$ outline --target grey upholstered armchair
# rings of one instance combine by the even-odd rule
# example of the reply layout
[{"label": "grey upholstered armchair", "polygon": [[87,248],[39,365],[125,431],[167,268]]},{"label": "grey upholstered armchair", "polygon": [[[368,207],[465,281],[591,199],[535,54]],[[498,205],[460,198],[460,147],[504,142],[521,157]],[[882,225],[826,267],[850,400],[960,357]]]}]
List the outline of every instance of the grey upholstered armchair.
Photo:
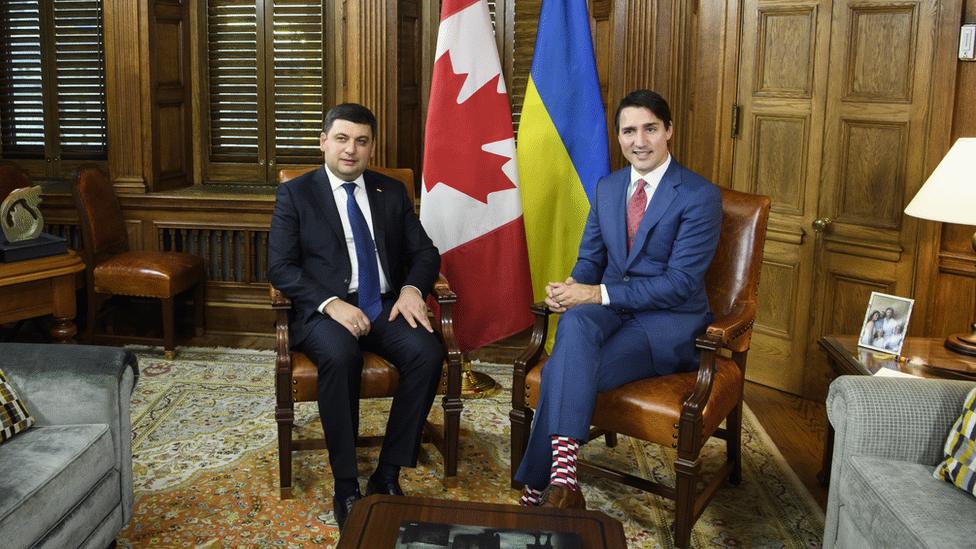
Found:
[{"label": "grey upholstered armchair", "polygon": [[976,385],[972,382],[856,376],[841,376],[831,384],[827,401],[828,417],[835,430],[835,438],[824,537],[824,549],[901,548],[976,548],[976,498],[931,475],[935,467],[942,459],[944,443],[952,424],[960,414],[966,394]]},{"label": "grey upholstered armchair", "polygon": [[110,347],[0,343],[0,367],[36,422],[34,426],[0,445],[0,546],[7,548],[37,547],[68,548],[80,547],[101,549],[114,543],[115,536],[132,516],[133,490],[130,415],[130,400],[138,375],[136,359],[132,352]]}]

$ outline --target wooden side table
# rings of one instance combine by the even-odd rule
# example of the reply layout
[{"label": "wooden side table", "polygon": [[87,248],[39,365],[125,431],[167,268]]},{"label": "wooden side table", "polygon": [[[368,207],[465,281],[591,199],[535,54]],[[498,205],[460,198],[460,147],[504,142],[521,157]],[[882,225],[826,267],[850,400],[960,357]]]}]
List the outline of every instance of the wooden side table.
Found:
[{"label": "wooden side table", "polygon": [[627,548],[621,522],[597,511],[558,509],[462,501],[453,501],[419,497],[374,495],[359,501],[354,504],[338,545],[339,548],[391,548],[395,546],[402,522],[419,522],[464,525],[496,530],[542,531],[575,533],[581,538],[583,548]]},{"label": "wooden side table", "polygon": [[[909,337],[905,339],[900,356],[857,347],[857,336],[825,336],[818,341],[819,346],[825,353],[832,368],[836,375],[874,375],[880,370],[884,368],[925,378],[954,379],[976,381],[976,357],[970,357],[950,351],[944,347],[944,338],[927,338]],[[821,470],[817,476],[822,486],[828,487],[833,447],[834,431],[828,419]]]},{"label": "wooden side table", "polygon": [[52,314],[55,320],[50,332],[51,338],[60,343],[72,343],[78,330],[74,322],[76,314],[75,275],[86,267],[75,251],[69,250],[66,254],[0,264],[0,323],[12,322],[48,314]]}]

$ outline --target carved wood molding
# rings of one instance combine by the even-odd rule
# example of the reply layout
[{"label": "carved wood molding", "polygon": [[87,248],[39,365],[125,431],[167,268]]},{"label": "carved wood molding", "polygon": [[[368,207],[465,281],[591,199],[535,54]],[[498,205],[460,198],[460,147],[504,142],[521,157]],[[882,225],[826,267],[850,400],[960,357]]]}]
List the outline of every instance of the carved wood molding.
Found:
[{"label": "carved wood molding", "polygon": [[397,114],[396,69],[397,51],[396,0],[386,0],[381,2],[345,2],[343,6],[345,26],[342,30],[344,47],[339,50],[344,58],[345,101],[359,102],[370,108],[377,117],[378,125],[377,143],[373,159],[374,164],[391,166],[396,164]]},{"label": "carved wood molding", "polygon": [[135,2],[128,0],[103,0],[103,8],[108,146],[108,161],[110,177],[118,193],[144,193],[147,182],[144,176],[145,137],[146,123],[143,110],[142,68],[144,59],[148,54],[142,48],[146,1]]}]

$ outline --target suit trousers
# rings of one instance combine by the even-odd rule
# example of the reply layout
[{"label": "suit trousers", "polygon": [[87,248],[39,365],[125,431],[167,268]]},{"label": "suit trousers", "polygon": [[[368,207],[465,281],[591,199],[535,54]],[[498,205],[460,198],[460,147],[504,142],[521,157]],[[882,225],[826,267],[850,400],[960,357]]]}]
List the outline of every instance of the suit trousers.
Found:
[{"label": "suit trousers", "polygon": [[551,436],[558,435],[570,437],[583,443],[588,440],[590,424],[598,392],[609,390],[635,380],[673,373],[658,371],[654,365],[652,349],[644,330],[632,314],[619,312],[609,307],[593,304],[586,304],[569,308],[559,320],[553,352],[543,368],[540,392],[527,447],[516,476],[516,480],[541,491],[549,482],[551,465]]},{"label": "suit trousers", "polygon": [[399,384],[393,399],[379,460],[392,465],[415,467],[424,425],[432,405],[441,374],[445,351],[435,335],[420,326],[413,328],[399,315],[392,323],[388,321],[394,299],[383,298],[383,311],[372,324],[370,333],[357,339],[339,323],[325,315],[317,316],[306,337],[298,346],[316,365],[318,370],[317,397],[320,417],[325,434],[330,463],[334,478],[357,478],[357,464],[355,446],[359,421],[359,399],[364,351],[370,351],[388,360],[399,371]]}]

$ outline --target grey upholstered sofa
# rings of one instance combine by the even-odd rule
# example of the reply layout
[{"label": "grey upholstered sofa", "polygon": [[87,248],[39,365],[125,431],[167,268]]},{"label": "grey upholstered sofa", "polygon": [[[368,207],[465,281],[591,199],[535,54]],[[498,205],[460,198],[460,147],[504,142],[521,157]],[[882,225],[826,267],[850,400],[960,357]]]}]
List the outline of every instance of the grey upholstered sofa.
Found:
[{"label": "grey upholstered sofa", "polygon": [[0,366],[36,421],[35,426],[0,445],[0,546],[9,549],[28,547],[72,548],[80,547],[104,549],[114,542],[115,536],[131,517],[133,500],[130,415],[130,398],[138,376],[136,359],[130,352],[117,348],[67,345],[0,344]]},{"label": "grey upholstered sofa", "polygon": [[841,376],[831,384],[827,401],[828,417],[835,430],[835,437],[824,538],[824,549],[901,548],[976,548],[976,498],[931,475],[935,467],[941,461],[944,443],[952,424],[960,414],[965,396],[976,384],[970,382],[859,376]]}]

